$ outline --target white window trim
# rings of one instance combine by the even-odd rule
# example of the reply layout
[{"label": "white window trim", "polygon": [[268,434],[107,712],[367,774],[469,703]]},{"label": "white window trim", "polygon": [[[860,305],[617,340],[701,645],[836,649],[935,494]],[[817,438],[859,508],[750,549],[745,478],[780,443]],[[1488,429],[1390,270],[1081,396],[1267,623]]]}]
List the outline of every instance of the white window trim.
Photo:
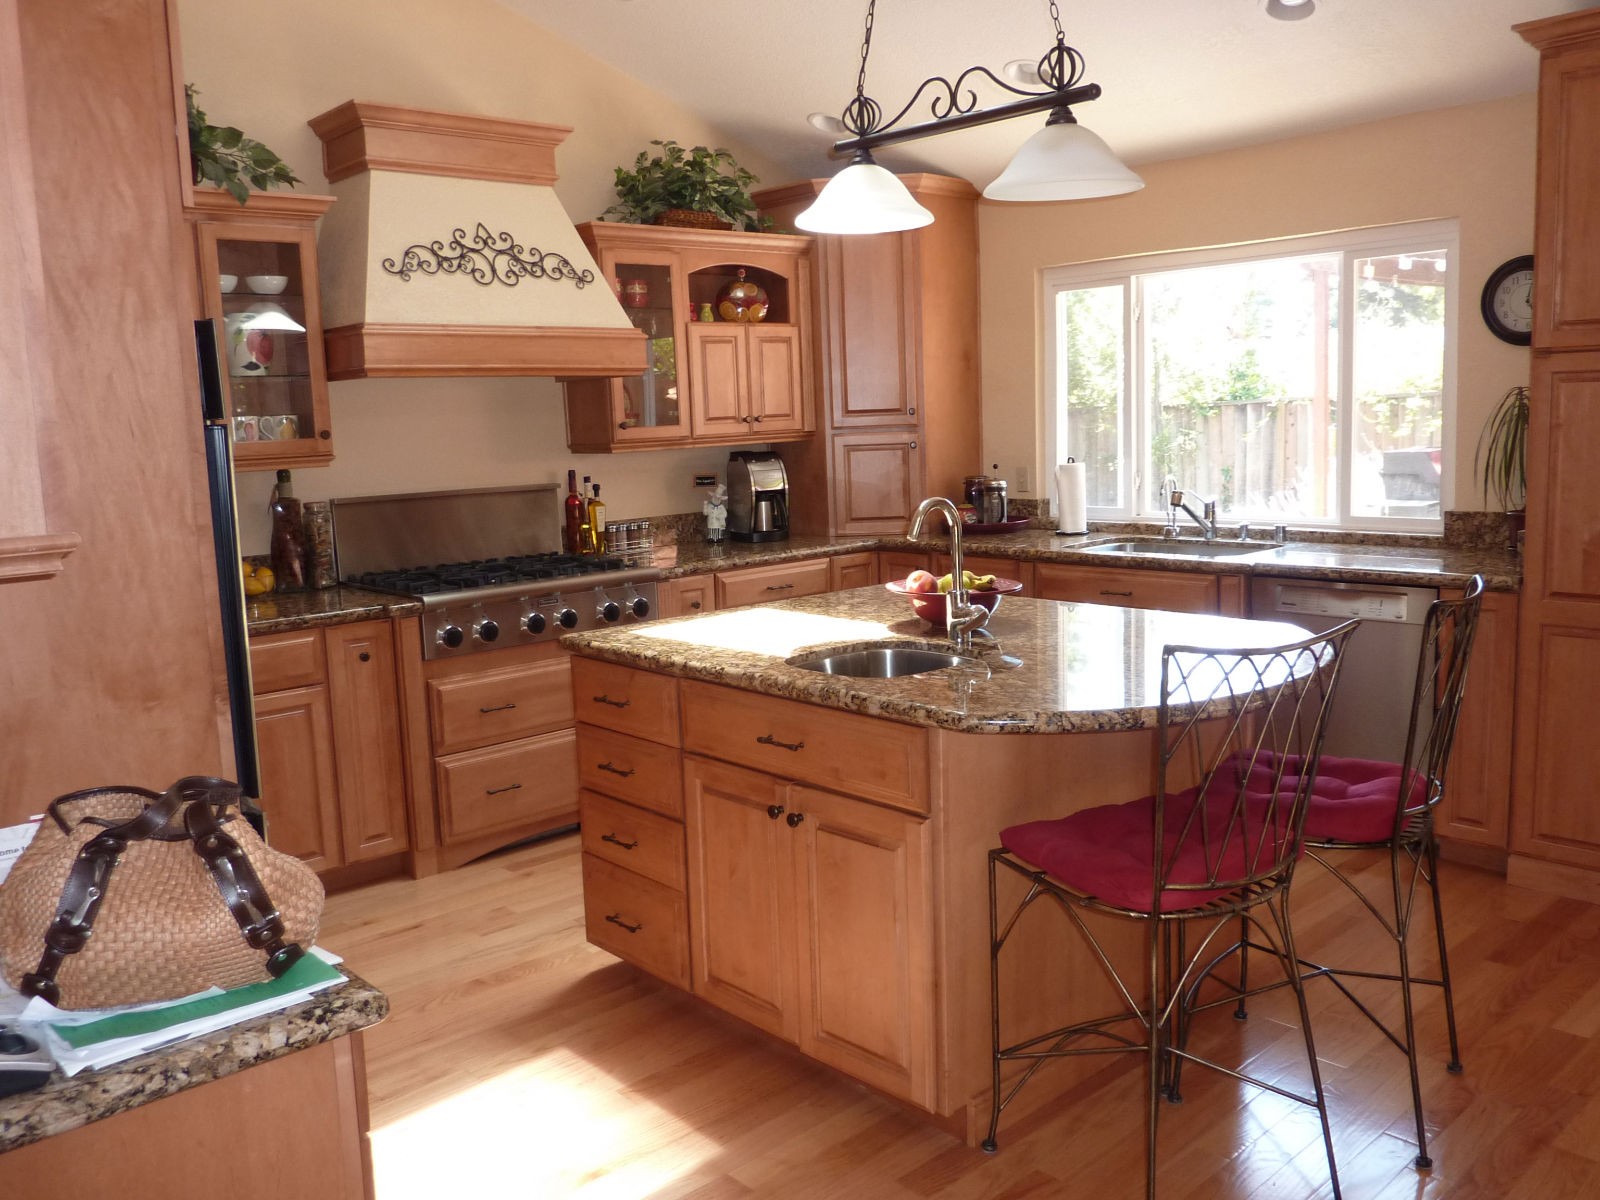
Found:
[{"label": "white window trim", "polygon": [[[1133,276],[1210,265],[1322,253],[1341,255],[1339,385],[1336,397],[1339,471],[1339,511],[1333,519],[1296,519],[1299,527],[1340,529],[1373,528],[1396,532],[1438,532],[1442,527],[1442,512],[1455,507],[1455,464],[1456,376],[1460,265],[1459,221],[1446,218],[1191,250],[1161,252],[1056,266],[1042,271],[1038,337],[1043,359],[1041,459],[1035,465],[1056,513],[1060,502],[1055,493],[1055,467],[1067,454],[1058,417],[1061,344],[1055,336],[1057,298],[1060,292],[1120,284],[1124,289],[1124,395],[1133,397],[1144,357],[1136,343],[1140,328],[1135,307]],[[1353,374],[1356,289],[1351,284],[1351,261],[1417,247],[1422,242],[1445,249],[1451,265],[1445,280],[1444,342],[1441,393],[1441,519],[1354,516],[1350,513],[1352,457],[1348,443],[1353,434]],[[1152,520],[1160,518],[1138,510],[1148,465],[1148,444],[1136,445],[1140,424],[1124,415],[1120,435],[1124,462],[1133,468],[1121,482],[1124,493],[1119,507],[1089,507],[1089,520]]]}]

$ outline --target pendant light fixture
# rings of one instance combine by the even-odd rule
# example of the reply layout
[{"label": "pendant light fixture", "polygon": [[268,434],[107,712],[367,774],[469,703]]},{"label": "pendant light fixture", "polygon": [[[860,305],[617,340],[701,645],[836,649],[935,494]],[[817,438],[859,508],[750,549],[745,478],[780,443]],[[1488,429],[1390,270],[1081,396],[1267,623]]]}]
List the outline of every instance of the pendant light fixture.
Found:
[{"label": "pendant light fixture", "polygon": [[[953,82],[940,75],[925,80],[898,114],[885,121],[881,106],[865,94],[865,74],[871,46],[876,0],[869,0],[856,93],[839,118],[812,114],[813,125],[852,136],[834,142],[833,155],[852,154],[851,162],[826,185],[813,204],[794,218],[798,228],[815,233],[862,234],[914,229],[931,223],[933,215],[917,203],[895,176],[872,161],[871,150],[877,147],[1049,110],[1046,126],[1024,144],[1004,171],[984,192],[985,197],[1008,201],[1066,200],[1122,194],[1144,186],[1141,179],[1121,163],[1101,139],[1077,123],[1070,106],[1098,98],[1102,91],[1097,84],[1081,84],[1085,64],[1079,52],[1066,44],[1056,0],[1047,0],[1056,40],[1036,64],[1013,64],[1006,72],[1016,81],[1043,87],[1043,92],[1013,85],[982,66],[967,67]],[[981,110],[968,81],[980,76],[1019,99]],[[900,124],[929,91],[933,120],[905,126]]]}]

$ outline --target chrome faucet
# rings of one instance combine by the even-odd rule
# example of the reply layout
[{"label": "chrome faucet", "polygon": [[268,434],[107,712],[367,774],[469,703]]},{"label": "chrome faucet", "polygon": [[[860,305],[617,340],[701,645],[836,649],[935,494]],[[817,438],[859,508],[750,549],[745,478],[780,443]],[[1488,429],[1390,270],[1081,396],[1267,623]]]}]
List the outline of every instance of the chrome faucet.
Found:
[{"label": "chrome faucet", "polygon": [[1185,493],[1176,484],[1175,477],[1169,476],[1163,481],[1163,489],[1167,497],[1169,520],[1169,529],[1174,527],[1176,519],[1175,510],[1180,508],[1201,528],[1204,539],[1209,541],[1218,537],[1216,500],[1201,500],[1202,512],[1197,514],[1185,498]]},{"label": "chrome faucet", "polygon": [[907,534],[909,538],[919,538],[926,515],[937,508],[946,518],[950,532],[950,553],[952,568],[952,585],[946,596],[946,628],[957,650],[971,652],[974,632],[986,621],[989,611],[969,602],[967,589],[964,585],[962,540],[962,519],[954,503],[945,497],[930,497],[921,502],[912,516]]}]

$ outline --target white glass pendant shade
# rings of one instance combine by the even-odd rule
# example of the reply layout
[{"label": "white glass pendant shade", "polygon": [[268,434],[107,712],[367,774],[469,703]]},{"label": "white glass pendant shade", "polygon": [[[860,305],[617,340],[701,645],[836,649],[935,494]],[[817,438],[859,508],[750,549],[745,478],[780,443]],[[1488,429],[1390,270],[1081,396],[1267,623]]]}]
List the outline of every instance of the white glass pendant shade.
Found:
[{"label": "white glass pendant shade", "polygon": [[898,178],[863,154],[831,179],[808,208],[796,215],[795,224],[799,229],[813,233],[840,234],[870,234],[902,231],[923,227],[933,222],[934,215],[916,201]]},{"label": "white glass pendant shade", "polygon": [[1070,200],[1119,195],[1143,188],[1144,180],[1123,164],[1098,135],[1069,120],[1049,123],[1024,143],[1003,172],[982,191],[987,199],[1018,202]]}]

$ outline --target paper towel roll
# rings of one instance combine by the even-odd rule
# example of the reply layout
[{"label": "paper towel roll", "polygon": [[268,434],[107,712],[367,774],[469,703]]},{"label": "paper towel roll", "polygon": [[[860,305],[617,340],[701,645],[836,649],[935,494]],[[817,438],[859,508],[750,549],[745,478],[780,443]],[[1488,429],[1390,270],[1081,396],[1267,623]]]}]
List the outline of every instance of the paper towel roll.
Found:
[{"label": "paper towel roll", "polygon": [[1056,473],[1057,508],[1058,513],[1057,532],[1071,534],[1087,532],[1086,504],[1086,485],[1085,464],[1070,461],[1057,466]]}]

